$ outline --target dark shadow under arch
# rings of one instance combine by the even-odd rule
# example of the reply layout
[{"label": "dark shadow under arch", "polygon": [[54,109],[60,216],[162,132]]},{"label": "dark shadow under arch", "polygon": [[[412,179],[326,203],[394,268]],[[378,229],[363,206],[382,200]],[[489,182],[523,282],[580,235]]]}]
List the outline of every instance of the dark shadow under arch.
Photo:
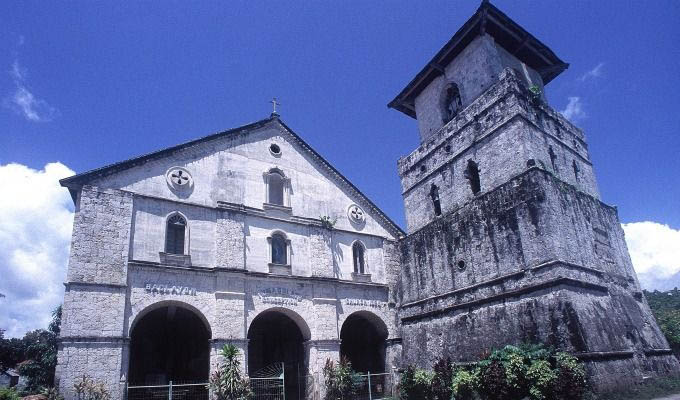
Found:
[{"label": "dark shadow under arch", "polygon": [[136,318],[131,329],[130,354],[130,361],[128,371],[128,381],[130,385],[151,385],[166,384],[171,380],[176,383],[187,382],[207,382],[209,373],[210,353],[209,341],[211,336],[210,331],[201,315],[176,303],[164,303],[159,305],[155,305],[148,311]]},{"label": "dark shadow under arch", "polygon": [[360,372],[384,372],[385,368],[385,341],[388,336],[387,327],[379,317],[372,313],[365,311],[361,311],[351,314],[344,322],[340,333],[341,343],[340,354],[344,357],[348,358],[352,364],[353,369]]},{"label": "dark shadow under arch", "polygon": [[263,368],[276,363],[284,363],[286,397],[291,399],[304,398],[304,392],[305,386],[298,383],[300,377],[306,374],[307,363],[305,357],[303,342],[309,339],[309,329],[303,319],[297,314],[284,308],[273,308],[260,313],[252,322],[248,330],[248,373],[252,376]]}]

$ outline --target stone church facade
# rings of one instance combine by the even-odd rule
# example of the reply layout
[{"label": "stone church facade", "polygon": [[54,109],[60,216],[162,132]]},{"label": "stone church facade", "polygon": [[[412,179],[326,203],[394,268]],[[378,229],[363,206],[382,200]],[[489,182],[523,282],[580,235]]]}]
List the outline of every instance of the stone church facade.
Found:
[{"label": "stone church facade", "polygon": [[473,362],[489,349],[510,343],[541,342],[572,352],[587,363],[596,387],[606,388],[657,375],[677,374],[678,366],[644,299],[628,254],[616,209],[601,202],[584,133],[547,105],[544,87],[568,66],[547,47],[487,1],[388,106],[418,120],[422,145],[398,162],[407,222],[407,234],[274,114],[261,121],[62,180],[73,196],[76,209],[64,304],[57,372],[58,385],[68,400],[73,397],[73,383],[85,373],[105,383],[116,399],[125,397],[125,386],[181,380],[204,381],[220,361],[218,351],[226,342],[238,346],[246,373],[253,374],[273,361],[284,361],[295,379],[319,375],[326,360],[348,356],[360,371],[384,372],[409,364],[430,367],[440,355],[458,362]]}]

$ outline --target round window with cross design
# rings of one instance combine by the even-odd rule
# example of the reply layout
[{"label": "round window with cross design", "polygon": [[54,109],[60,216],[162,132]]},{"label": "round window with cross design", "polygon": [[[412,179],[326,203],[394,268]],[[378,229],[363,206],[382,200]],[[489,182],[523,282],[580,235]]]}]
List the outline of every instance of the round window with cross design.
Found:
[{"label": "round window with cross design", "polygon": [[182,167],[176,167],[171,167],[166,173],[166,179],[168,183],[173,189],[180,190],[191,187],[193,184],[193,180],[191,175],[188,170]]},{"label": "round window with cross design", "polygon": [[362,208],[355,204],[353,204],[348,207],[348,216],[351,222],[358,224],[365,222],[365,214]]}]

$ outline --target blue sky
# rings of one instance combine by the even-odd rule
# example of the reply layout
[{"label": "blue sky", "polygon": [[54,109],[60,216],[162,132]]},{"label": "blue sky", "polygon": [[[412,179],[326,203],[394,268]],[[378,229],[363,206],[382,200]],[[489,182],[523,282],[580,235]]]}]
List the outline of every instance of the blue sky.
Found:
[{"label": "blue sky", "polygon": [[[0,1],[0,167],[13,162],[43,176],[66,170],[44,166],[57,161],[75,172],[84,171],[267,117],[271,111],[270,98],[280,98],[282,119],[403,226],[404,218],[395,161],[418,146],[417,122],[385,106],[392,99],[477,8],[478,1],[445,1],[245,2],[82,2]],[[680,63],[680,1],[625,2],[617,1],[497,1],[492,2],[551,48],[571,67],[545,88],[551,106],[564,112],[586,132],[603,200],[618,206],[622,223],[650,221],[677,233],[680,228],[680,112],[678,67]]]}]

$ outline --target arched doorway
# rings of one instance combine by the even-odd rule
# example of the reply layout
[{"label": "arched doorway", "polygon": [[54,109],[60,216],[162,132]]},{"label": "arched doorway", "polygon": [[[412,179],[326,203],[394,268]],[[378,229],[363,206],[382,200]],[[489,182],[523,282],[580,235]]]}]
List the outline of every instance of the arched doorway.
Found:
[{"label": "arched doorway", "polygon": [[341,346],[340,351],[341,357],[347,357],[350,361],[354,370],[360,372],[382,373],[385,369],[385,341],[388,335],[387,329],[382,320],[374,314],[360,311],[352,314],[343,323],[340,335],[341,341]]},{"label": "arched doorway", "polygon": [[248,371],[250,376],[257,375],[259,371],[278,363],[283,363],[285,378],[285,399],[292,399],[305,398],[305,384],[300,380],[306,373],[306,363],[303,342],[309,339],[309,330],[300,316],[286,309],[272,309],[260,313],[252,322],[248,331]]},{"label": "arched doorway", "polygon": [[189,383],[204,383],[208,381],[210,364],[210,351],[209,342],[211,334],[206,323],[197,313],[180,304],[170,303],[155,308],[141,316],[132,327],[130,346],[130,360],[128,372],[128,378],[129,386],[148,385],[167,385],[171,380],[174,384]]}]

